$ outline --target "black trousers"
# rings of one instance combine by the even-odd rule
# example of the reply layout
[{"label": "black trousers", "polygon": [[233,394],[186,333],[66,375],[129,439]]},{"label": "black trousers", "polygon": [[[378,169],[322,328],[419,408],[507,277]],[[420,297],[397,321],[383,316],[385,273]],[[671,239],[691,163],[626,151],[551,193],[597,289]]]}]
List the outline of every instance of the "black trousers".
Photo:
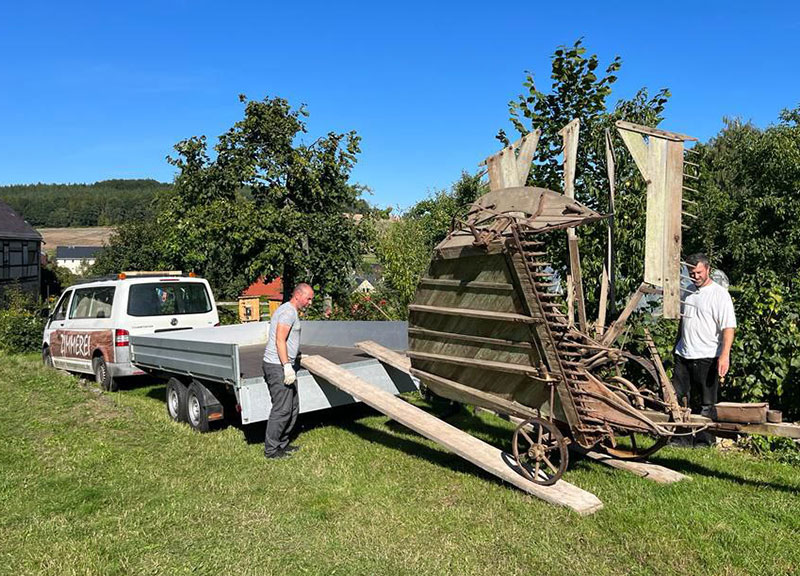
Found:
[{"label": "black trousers", "polygon": [[708,415],[709,408],[718,402],[719,382],[717,364],[718,358],[686,359],[675,353],[674,358],[673,384],[680,404],[690,406],[694,412],[699,412],[704,415]]},{"label": "black trousers", "polygon": [[296,383],[289,386],[284,384],[284,372],[281,364],[270,364],[263,362],[262,368],[271,399],[272,405],[265,436],[265,455],[270,456],[281,450],[285,449],[289,442],[289,436],[296,422],[299,411],[299,403]]}]

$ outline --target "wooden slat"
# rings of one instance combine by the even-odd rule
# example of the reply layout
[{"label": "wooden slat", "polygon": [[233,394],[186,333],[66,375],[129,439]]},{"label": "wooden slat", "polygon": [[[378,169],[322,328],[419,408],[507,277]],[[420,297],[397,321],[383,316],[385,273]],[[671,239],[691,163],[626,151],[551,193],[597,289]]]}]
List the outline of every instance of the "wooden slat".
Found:
[{"label": "wooden slat", "polygon": [[408,358],[428,361],[439,362],[456,365],[517,374],[524,374],[529,376],[546,382],[539,370],[528,365],[517,364],[493,361],[483,359],[469,358],[423,352],[407,351]]},{"label": "wooden slat", "polygon": [[621,334],[628,319],[639,303],[647,288],[647,285],[643,283],[631,297],[626,307],[615,322],[613,323],[603,337],[600,342],[604,346],[611,346],[614,342]]},{"label": "wooden slat", "polygon": [[568,198],[575,199],[574,182],[576,167],[577,153],[580,125],[579,119],[574,119],[561,129],[558,134],[562,136],[562,147],[564,159],[564,193]]},{"label": "wooden slat", "polygon": [[521,185],[518,180],[518,177],[515,152],[513,148],[502,151],[499,160],[503,183],[502,188],[506,188],[517,187]]},{"label": "wooden slat", "polygon": [[624,121],[620,120],[614,124],[621,130],[624,130],[674,141],[697,141],[697,138],[682,134],[653,128]]},{"label": "wooden slat", "polygon": [[497,312],[459,308],[449,308],[434,306],[409,304],[409,310],[426,313],[460,316],[490,320],[525,323],[530,324],[536,323],[536,320],[528,316],[518,314]]},{"label": "wooden slat", "polygon": [[391,394],[373,386],[342,368],[320,356],[308,356],[300,360],[303,367],[340,389],[405,426],[428,438],[479,467],[526,492],[553,504],[567,507],[583,515],[590,514],[602,508],[602,502],[595,496],[562,480],[552,486],[544,487],[525,479],[520,473],[512,457],[498,449],[437,418]]},{"label": "wooden slat", "polygon": [[622,138],[633,158],[640,172],[646,180],[648,179],[647,175],[647,145],[644,141],[641,135],[626,131],[620,130],[620,135]]},{"label": "wooden slat", "polygon": [[410,359],[406,356],[383,346],[373,341],[362,341],[355,344],[356,347],[379,360],[405,373],[410,373],[411,363]]},{"label": "wooden slat", "polygon": [[538,128],[532,132],[528,134],[519,141],[519,153],[516,160],[516,164],[519,186],[525,186],[532,162],[539,140],[541,132]]},{"label": "wooden slat", "polygon": [[408,333],[435,338],[448,339],[483,344],[495,345],[525,349],[532,349],[532,345],[530,342],[514,341],[497,338],[483,337],[450,332],[440,331],[416,327],[408,327]]},{"label": "wooden slat", "polygon": [[692,478],[669,468],[646,461],[636,461],[616,459],[609,455],[594,451],[586,451],[576,444],[570,446],[571,449],[580,453],[593,460],[616,469],[627,471],[649,480],[663,484],[667,484],[685,480],[690,480]]},{"label": "wooden slat", "polygon": [[750,434],[770,435],[779,436],[795,439],[800,439],[800,426],[789,423],[763,423],[761,424],[753,424],[741,425],[741,431]]},{"label": "wooden slat", "polygon": [[582,282],[582,275],[577,237],[572,228],[567,231],[573,233],[568,236],[568,246],[570,258],[570,265],[571,275],[573,279],[574,296],[577,308],[580,330],[585,333],[588,331],[585,307],[585,300]]},{"label": "wooden slat", "polygon": [[644,281],[657,286],[663,286],[665,221],[667,216],[666,210],[666,141],[657,139],[651,138],[648,145],[648,159],[647,170],[644,175],[648,182],[647,187],[646,221],[645,232],[645,248]]},{"label": "wooden slat", "polygon": [[682,241],[681,214],[682,210],[683,156],[683,142],[669,141],[667,145],[665,195],[665,211],[663,275],[663,317],[667,319],[680,319],[680,256]]},{"label": "wooden slat", "polygon": [[[781,436],[794,439],[800,439],[800,425],[785,422],[780,423],[747,424],[716,422],[706,417],[695,414],[691,414],[687,422],[693,426],[704,425],[708,425],[711,432],[719,431],[733,433],[755,434]],[[670,422],[670,415],[664,413],[651,410],[646,410],[641,413],[654,422],[659,423]]]},{"label": "wooden slat", "polygon": [[488,393],[473,387],[463,385],[450,379],[412,367],[411,374],[426,383],[436,394],[456,401],[465,404],[478,406],[511,416],[527,419],[538,415],[536,411],[514,401],[507,400],[495,394]]},{"label": "wooden slat", "polygon": [[497,282],[465,281],[424,277],[420,279],[420,285],[471,290],[486,291],[494,291],[513,292],[513,285],[507,283]]}]

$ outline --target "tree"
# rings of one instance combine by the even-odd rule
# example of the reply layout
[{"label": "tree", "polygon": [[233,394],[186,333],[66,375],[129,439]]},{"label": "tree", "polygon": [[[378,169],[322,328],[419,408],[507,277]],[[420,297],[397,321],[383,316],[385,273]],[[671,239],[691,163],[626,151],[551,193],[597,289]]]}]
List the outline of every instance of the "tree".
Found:
[{"label": "tree", "polygon": [[698,217],[687,231],[684,241],[685,252],[704,251],[710,255],[713,264],[727,273],[732,282],[731,292],[736,310],[738,326],[726,400],[769,401],[773,408],[781,408],[790,418],[800,415],[800,260],[800,202],[796,199],[800,185],[800,107],[781,112],[778,123],[763,130],[737,119],[727,120],[718,135],[705,144],[697,145],[694,158],[701,170],[695,198]]},{"label": "tree", "polygon": [[472,175],[464,171],[461,176],[451,187],[450,191],[441,190],[413,205],[400,220],[393,222],[378,236],[376,252],[379,261],[383,268],[383,279],[388,296],[396,309],[407,311],[407,307],[413,298],[419,280],[429,264],[433,248],[446,237],[456,219],[463,218],[467,207],[487,190],[479,174]]},{"label": "tree", "polygon": [[[577,200],[602,213],[608,213],[608,183],[605,154],[605,132],[608,128],[614,135],[614,121],[623,120],[654,127],[661,123],[664,107],[671,93],[664,88],[651,98],[646,88],[640,89],[632,99],[618,101],[610,112],[608,101],[623,61],[617,55],[607,67],[602,77],[598,76],[599,59],[596,54],[587,55],[581,39],[571,47],[559,46],[551,58],[551,90],[546,93],[538,89],[532,73],[528,72],[523,83],[525,91],[509,103],[510,122],[521,136],[540,128],[541,134],[534,163],[526,184],[557,190],[563,189],[563,165],[560,157],[562,142],[557,132],[576,117],[580,120],[580,141],[577,153],[575,187]],[[645,185],[620,139],[614,138],[618,186],[615,221],[617,257],[617,292],[623,300],[639,285],[643,274]],[[596,314],[606,239],[604,225],[594,225],[579,229],[579,236],[588,314]],[[563,232],[556,232],[559,241],[551,242],[551,257],[554,264],[565,271],[567,259],[566,242]],[[510,141],[502,129],[497,136],[505,145]]]},{"label": "tree", "polygon": [[700,166],[701,179],[698,185],[698,219],[687,232],[685,244],[694,251],[701,250],[707,251],[736,284],[742,276],[760,269],[770,269],[784,279],[791,278],[800,268],[800,202],[796,199],[800,186],[800,105],[793,110],[783,110],[778,123],[763,130],[737,119],[726,119],[724,127],[717,136],[706,144],[697,145],[696,161]]},{"label": "tree", "polygon": [[[348,181],[359,150],[359,137],[353,132],[341,134],[331,132],[308,145],[300,140],[305,131],[306,108],[293,109],[286,100],[275,97],[253,102],[240,95],[240,101],[245,104],[244,117],[218,138],[212,160],[205,136],[187,138],[175,146],[176,155],[167,160],[179,170],[172,189],[159,195],[154,225],[143,223],[122,228],[111,242],[102,266],[127,260],[146,268],[148,264],[194,271],[208,278],[215,290],[224,297],[234,297],[261,275],[269,280],[282,275],[284,286],[291,287],[303,280],[325,293],[340,295],[349,289],[349,275],[359,261],[364,237],[356,220],[344,213],[357,202],[361,189]],[[140,256],[129,253],[145,247]]]}]

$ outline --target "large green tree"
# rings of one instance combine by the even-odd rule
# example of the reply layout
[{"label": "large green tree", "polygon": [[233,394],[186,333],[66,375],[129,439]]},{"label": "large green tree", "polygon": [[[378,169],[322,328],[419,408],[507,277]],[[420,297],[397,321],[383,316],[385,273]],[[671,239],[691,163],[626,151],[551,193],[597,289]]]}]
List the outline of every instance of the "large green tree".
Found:
[{"label": "large green tree", "polygon": [[[308,144],[304,143],[306,108],[293,108],[282,97],[253,101],[240,97],[245,106],[244,117],[218,138],[212,158],[205,136],[188,138],[175,145],[176,155],[167,158],[178,170],[173,188],[159,196],[157,214],[153,222],[124,227],[110,243],[109,257],[100,260],[97,270],[119,268],[119,260],[133,260],[137,267],[166,267],[192,270],[208,278],[221,297],[234,297],[261,274],[268,280],[282,275],[286,287],[306,280],[324,293],[341,294],[349,288],[349,275],[360,260],[363,236],[357,221],[345,212],[356,204],[361,189],[348,181],[359,150],[359,137],[354,133],[329,133]],[[149,246],[144,254],[133,256],[127,248]]]},{"label": "large green tree", "polygon": [[[615,212],[617,293],[621,302],[639,285],[643,274],[645,185],[624,145],[614,132],[614,121],[623,120],[654,127],[659,124],[670,93],[664,88],[651,97],[646,88],[641,88],[631,99],[620,99],[612,106],[610,100],[612,89],[622,65],[621,58],[617,56],[600,73],[600,61],[596,54],[588,55],[582,41],[578,40],[571,46],[558,46],[551,58],[550,91],[540,90],[533,74],[527,72],[523,85],[524,91],[509,103],[510,122],[521,136],[539,128],[541,134],[534,164],[530,172],[527,184],[559,191],[563,189],[562,139],[557,133],[573,119],[580,119],[580,139],[577,154],[575,184],[576,200],[603,213],[609,213],[608,195],[609,187],[605,149],[605,131],[610,130],[615,154],[618,187]],[[578,229],[589,317],[596,313],[606,240],[606,230],[603,224],[595,224]],[[556,231],[550,246],[555,265],[566,271],[566,235]],[[497,136],[505,145],[510,140],[502,129]]]},{"label": "large green tree", "polygon": [[701,169],[695,199],[698,217],[684,235],[685,252],[704,251],[710,255],[713,265],[725,271],[732,283],[731,291],[736,309],[738,325],[734,346],[727,398],[769,402],[773,407],[781,408],[790,416],[800,416],[800,199],[800,107],[782,112],[777,123],[764,129],[730,118],[716,137],[696,147],[695,160]]}]

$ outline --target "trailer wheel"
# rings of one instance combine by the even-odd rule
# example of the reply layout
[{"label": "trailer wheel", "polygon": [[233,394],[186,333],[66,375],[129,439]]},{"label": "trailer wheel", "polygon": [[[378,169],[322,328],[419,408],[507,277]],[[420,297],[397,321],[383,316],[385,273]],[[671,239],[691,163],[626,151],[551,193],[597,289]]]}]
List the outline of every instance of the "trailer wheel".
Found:
[{"label": "trailer wheel", "polygon": [[118,390],[118,384],[115,379],[111,376],[106,363],[102,356],[98,356],[93,359],[92,364],[96,382],[100,384],[103,390],[111,392],[114,392]]},{"label": "trailer wheel", "polygon": [[209,431],[209,422],[203,402],[204,396],[202,389],[196,382],[192,382],[188,388],[187,399],[187,421],[192,428],[199,432],[204,433]]},{"label": "trailer wheel", "polygon": [[173,377],[168,380],[166,387],[166,406],[169,417],[174,421],[179,422],[187,422],[187,406],[188,390],[186,385],[178,379]]}]

